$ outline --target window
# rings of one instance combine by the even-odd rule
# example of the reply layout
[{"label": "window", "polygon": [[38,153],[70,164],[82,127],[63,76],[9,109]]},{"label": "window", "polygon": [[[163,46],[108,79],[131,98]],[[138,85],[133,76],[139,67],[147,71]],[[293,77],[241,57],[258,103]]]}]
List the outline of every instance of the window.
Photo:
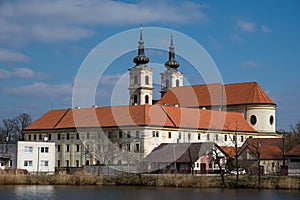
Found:
[{"label": "window", "polygon": [[48,139],[51,140],[51,134],[48,134]]},{"label": "window", "polygon": [[57,166],[60,167],[60,160],[57,160]]},{"label": "window", "polygon": [[88,131],[86,135],[87,139],[90,139],[90,133]]},{"label": "window", "polygon": [[129,151],[130,151],[130,144],[127,144],[126,146],[126,150]]},{"label": "window", "polygon": [[48,166],[49,162],[48,160],[41,160],[40,165],[41,166]]},{"label": "window", "polygon": [[122,131],[119,131],[119,138],[122,138]]},{"label": "window", "polygon": [[78,143],[76,146],[76,151],[79,152],[80,150],[80,145]]},{"label": "window", "polygon": [[24,160],[24,165],[25,167],[30,166],[32,166],[32,160]]},{"label": "window", "polygon": [[129,130],[127,133],[127,138],[131,138],[131,134]]},{"label": "window", "polygon": [[136,137],[139,138],[140,138],[140,134],[139,131],[136,131]]},{"label": "window", "polygon": [[198,140],[201,140],[201,135],[202,134],[198,133]]},{"label": "window", "polygon": [[134,77],[134,84],[138,84],[138,76],[136,74]]},{"label": "window", "polygon": [[147,74],[145,77],[145,84],[148,85],[149,85],[149,76]]},{"label": "window", "polygon": [[111,134],[113,133],[109,132],[108,133],[108,138],[111,139]]},{"label": "window", "polygon": [[70,145],[66,145],[66,152],[69,152],[70,148]]},{"label": "window", "polygon": [[132,103],[137,104],[138,102],[137,98],[138,99],[137,95],[134,95],[134,102]]},{"label": "window", "polygon": [[61,146],[59,145],[57,145],[57,151],[60,152],[61,150]]},{"label": "window", "polygon": [[166,89],[168,89],[170,84],[169,83],[169,79],[166,79]]},{"label": "window", "polygon": [[49,151],[49,147],[41,147],[41,153],[48,153]]},{"label": "window", "polygon": [[79,167],[79,160],[76,160],[76,167]]},{"label": "window", "polygon": [[181,132],[179,132],[179,135],[178,139],[181,139]]},{"label": "window", "polygon": [[274,119],[273,115],[271,115],[269,121],[271,126],[272,124],[273,126],[274,120]]},{"label": "window", "polygon": [[300,162],[300,159],[291,159],[291,162]]},{"label": "window", "polygon": [[168,132],[168,138],[171,138],[171,132]]},{"label": "window", "polygon": [[251,115],[250,119],[250,123],[253,125],[255,125],[257,123],[257,119],[255,115]]},{"label": "window", "polygon": [[28,135],[28,139],[30,142],[31,138],[31,135]]},{"label": "window", "polygon": [[156,131],[156,137],[159,137],[159,133],[160,132]]},{"label": "window", "polygon": [[34,140],[36,141],[37,140],[36,135],[35,133],[34,135]]},{"label": "window", "polygon": [[224,135],[224,141],[227,141],[227,135]]},{"label": "window", "polygon": [[42,134],[39,134],[39,140],[42,140]]},{"label": "window", "polygon": [[245,141],[244,140],[244,136],[241,136],[241,142]]},{"label": "window", "polygon": [[218,141],[218,134],[215,135],[215,140]]},{"label": "window", "polygon": [[188,133],[188,140],[191,140],[191,133]]},{"label": "window", "polygon": [[70,134],[68,132],[66,138],[68,141],[70,138]]},{"label": "window", "polygon": [[236,135],[233,135],[233,140],[235,143],[236,139]]},{"label": "window", "polygon": [[89,160],[86,160],[85,164],[86,162],[86,166],[89,166],[90,164]]},{"label": "window", "polygon": [[155,131],[152,131],[152,137],[155,137]]},{"label": "window", "polygon": [[28,153],[32,153],[33,151],[33,147],[31,146],[25,146],[24,151],[24,152]]},{"label": "window", "polygon": [[139,144],[135,144],[135,149],[138,153],[140,151],[140,147]]},{"label": "window", "polygon": [[145,97],[145,104],[149,104],[149,96],[147,94]]},{"label": "window", "polygon": [[76,139],[79,140],[80,139],[79,134],[80,133],[76,133]]},{"label": "window", "polygon": [[211,140],[210,139],[210,134],[207,134],[207,141]]},{"label": "window", "polygon": [[58,133],[57,138],[57,140],[61,140],[61,135],[62,134]]},{"label": "window", "polygon": [[177,78],[176,83],[176,87],[179,87],[179,80]]},{"label": "window", "polygon": [[66,160],[66,167],[69,167],[69,160]]},{"label": "window", "polygon": [[9,160],[9,167],[12,167],[13,165],[13,161],[11,160]]}]

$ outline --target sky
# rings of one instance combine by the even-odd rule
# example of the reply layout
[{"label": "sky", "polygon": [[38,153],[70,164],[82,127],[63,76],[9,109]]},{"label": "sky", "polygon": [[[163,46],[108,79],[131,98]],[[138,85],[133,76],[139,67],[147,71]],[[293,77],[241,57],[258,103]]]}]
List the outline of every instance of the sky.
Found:
[{"label": "sky", "polygon": [[[59,109],[72,107],[72,92],[75,78],[83,62],[89,53],[98,45],[107,39],[122,32],[133,29],[137,29],[137,41],[140,24],[144,27],[158,27],[170,29],[185,34],[203,46],[218,67],[224,83],[232,83],[256,81],[273,100],[277,105],[276,121],[278,130],[284,129],[289,131],[289,127],[300,120],[300,108],[299,104],[300,96],[300,1],[294,0],[276,0],[270,1],[264,0],[240,1],[236,0],[224,1],[182,1],[178,0],[130,1],[64,0],[45,0],[9,1],[1,0],[0,6],[0,119],[12,118],[24,112],[30,114],[34,120],[38,118],[51,109]],[[132,60],[137,52],[133,51],[119,57],[115,62],[110,65],[101,78],[101,82],[97,91],[96,100],[98,106],[108,106],[111,102],[111,93],[115,85],[134,64]],[[169,41],[166,37],[166,50],[162,52],[147,50],[147,38],[144,37],[146,54],[152,62],[162,64],[166,61]],[[181,65],[179,69],[184,73],[190,84],[202,84],[201,77],[195,75],[183,58],[177,57]],[[120,45],[125,45],[126,41],[119,41]],[[176,38],[173,39],[176,52]]]}]

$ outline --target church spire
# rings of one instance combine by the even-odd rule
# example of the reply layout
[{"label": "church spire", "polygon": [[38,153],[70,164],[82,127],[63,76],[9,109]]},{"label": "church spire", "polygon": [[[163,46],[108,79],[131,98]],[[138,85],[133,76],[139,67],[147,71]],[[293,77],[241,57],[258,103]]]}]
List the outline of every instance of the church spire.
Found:
[{"label": "church spire", "polygon": [[173,40],[173,36],[171,33],[171,39],[169,49],[169,59],[165,64],[166,66],[171,68],[176,69],[178,68],[180,64],[175,59],[175,54]]},{"label": "church spire", "polygon": [[133,60],[135,64],[136,62],[136,66],[143,64],[145,64],[149,62],[149,58],[145,56],[144,49],[144,42],[142,32],[142,26],[141,24],[140,31],[140,38],[138,42],[139,46],[138,44],[138,56],[136,56]]}]

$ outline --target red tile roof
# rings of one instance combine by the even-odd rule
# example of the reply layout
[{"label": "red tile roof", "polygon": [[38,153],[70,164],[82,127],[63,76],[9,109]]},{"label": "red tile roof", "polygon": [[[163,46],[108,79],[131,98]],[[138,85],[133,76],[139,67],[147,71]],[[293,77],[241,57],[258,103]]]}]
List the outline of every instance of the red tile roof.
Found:
[{"label": "red tile roof", "polygon": [[188,108],[154,105],[141,105],[137,106],[115,106],[109,107],[89,108],[54,110],[48,112],[24,130],[62,129],[71,128],[98,127],[111,127],[134,126],[152,126],[184,128],[199,129],[231,130],[235,131],[256,132],[248,123],[240,113],[215,111],[211,110],[203,110]]},{"label": "red tile roof", "polygon": [[246,82],[247,83],[224,84],[226,85],[216,84],[207,84],[201,85],[185,86],[170,88],[168,92],[156,103],[161,105],[168,104],[172,106],[176,104],[182,107],[199,107],[225,105],[233,105],[256,104],[269,104],[276,105],[268,96],[259,85],[255,82]]},{"label": "red tile roof", "polygon": [[299,144],[292,149],[286,153],[284,154],[287,156],[300,156],[300,144]]},{"label": "red tile roof", "polygon": [[[259,149],[260,155],[260,159],[264,160],[275,160],[282,159],[283,153],[282,148],[283,143],[283,139],[281,138],[248,138],[242,146],[239,151],[238,154],[241,154],[245,149],[249,148],[253,153],[257,155]],[[256,147],[258,147],[258,143],[260,144],[259,148]]]},{"label": "red tile roof", "polygon": [[[236,151],[234,146],[220,146],[220,150],[221,148],[230,158],[234,158],[236,154]],[[239,150],[239,149],[240,148],[236,149]]]}]

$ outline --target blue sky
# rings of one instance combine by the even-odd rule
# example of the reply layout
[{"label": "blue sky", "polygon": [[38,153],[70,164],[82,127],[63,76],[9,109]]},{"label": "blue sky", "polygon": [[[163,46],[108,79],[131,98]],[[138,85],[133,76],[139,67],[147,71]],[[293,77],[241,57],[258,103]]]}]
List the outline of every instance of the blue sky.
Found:
[{"label": "blue sky", "polygon": [[[111,36],[130,29],[138,28],[141,23],[145,27],[161,27],[175,30],[191,37],[203,46],[215,62],[222,76],[224,83],[256,81],[278,105],[277,112],[277,129],[289,129],[289,125],[297,122],[300,118],[300,109],[299,105],[300,93],[300,19],[300,1],[293,0],[287,1],[280,0],[268,1],[178,1],[174,0],[156,1],[101,1],[91,0],[81,1],[77,0],[71,1],[48,0],[7,1],[0,1],[0,119],[13,117],[23,112],[29,113],[35,120],[52,108],[57,109],[71,107],[72,90],[74,79],[81,64],[89,52],[100,43]],[[116,81],[133,66],[132,59],[137,53],[133,52],[121,57],[106,73],[103,77],[103,85],[100,89],[97,97],[99,105],[108,105],[110,101],[110,92],[113,88]],[[181,63],[180,69],[189,78],[192,84],[198,84],[198,78]],[[150,60],[160,61],[163,56],[159,53],[151,55]],[[144,38],[146,48],[148,39]],[[167,58],[167,53],[165,59],[160,62],[165,63]]]}]

